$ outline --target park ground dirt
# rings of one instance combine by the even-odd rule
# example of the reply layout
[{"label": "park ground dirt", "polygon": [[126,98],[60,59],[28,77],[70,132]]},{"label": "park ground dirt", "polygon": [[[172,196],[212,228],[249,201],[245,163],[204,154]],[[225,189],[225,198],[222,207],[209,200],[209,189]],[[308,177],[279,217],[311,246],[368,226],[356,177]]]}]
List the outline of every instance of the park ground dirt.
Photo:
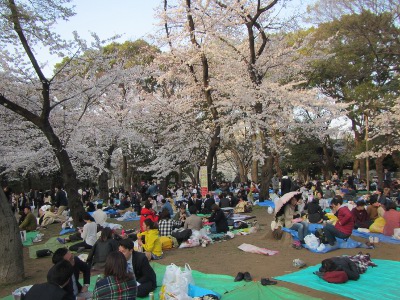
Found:
[{"label": "park ground dirt", "polygon": [[[194,269],[205,273],[230,275],[234,277],[239,272],[249,271],[255,281],[259,281],[263,277],[272,277],[294,272],[299,270],[292,266],[293,259],[299,258],[310,266],[318,264],[324,259],[334,256],[343,255],[354,255],[363,249],[340,249],[330,253],[322,254],[315,254],[305,249],[299,250],[292,248],[290,239],[285,239],[278,241],[272,239],[270,226],[273,216],[268,214],[266,207],[256,207],[250,215],[255,216],[261,228],[255,233],[244,236],[238,236],[228,241],[217,242],[204,248],[200,247],[181,249],[174,249],[166,251],[163,259],[158,262],[165,265],[173,263],[182,267],[186,262]],[[10,295],[16,288],[36,283],[45,282],[47,273],[52,264],[50,257],[38,259],[29,259],[28,248],[24,246],[25,281],[0,287],[0,298]],[[376,249],[367,250],[371,255],[372,259],[400,260],[399,254],[399,245],[379,243]],[[346,298],[293,284],[279,281],[278,285],[309,296],[325,299],[346,299]],[[280,251],[274,256],[246,253],[237,248],[243,243],[251,244],[263,248]],[[45,230],[40,231],[44,234],[43,243],[52,236],[57,236],[61,228],[59,224],[52,224]],[[123,225],[125,229],[139,228],[139,221],[132,222],[115,222]],[[352,237],[356,240],[365,242],[365,239]]]}]

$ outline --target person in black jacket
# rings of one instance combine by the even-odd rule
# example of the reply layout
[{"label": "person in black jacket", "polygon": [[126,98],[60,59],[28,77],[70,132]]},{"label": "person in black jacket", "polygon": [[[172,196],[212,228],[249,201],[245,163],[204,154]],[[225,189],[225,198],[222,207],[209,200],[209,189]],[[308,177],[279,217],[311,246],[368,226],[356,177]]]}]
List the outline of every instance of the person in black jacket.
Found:
[{"label": "person in black jacket", "polygon": [[215,222],[216,230],[217,233],[225,233],[229,230],[227,218],[226,218],[225,214],[217,204],[213,204],[215,205],[212,205],[212,211],[213,211],[211,215],[208,219],[209,222]]},{"label": "person in black jacket", "polygon": [[67,286],[73,273],[73,268],[71,264],[66,260],[62,260],[56,264],[49,270],[48,277],[48,282],[40,284],[34,284],[29,290],[23,299],[28,300],[35,300],[39,299],[44,300],[74,300],[76,297],[66,292],[63,288]]},{"label": "person in black jacket", "polygon": [[118,251],[119,244],[115,239],[114,241],[112,231],[108,226],[102,229],[100,238],[96,242],[93,246],[89,255],[88,256],[87,261],[88,265],[93,267],[93,269],[100,270],[104,270],[104,268],[108,254],[115,251]]},{"label": "person in black jacket", "polygon": [[66,192],[60,187],[58,187],[54,189],[56,193],[55,196],[55,202],[57,209],[58,207],[57,214],[57,215],[61,215],[63,211],[68,209],[68,203],[67,196]]},{"label": "person in black jacket", "polygon": [[134,251],[134,245],[132,239],[122,239],[119,246],[119,250],[125,257],[127,261],[128,265],[128,272],[133,272],[136,278],[136,280],[139,284],[137,292],[137,297],[146,297],[150,292],[155,290],[157,286],[156,275],[155,271],[152,268],[145,254],[141,252]]},{"label": "person in black jacket", "polygon": [[[64,286],[64,290],[70,295],[77,298],[84,297],[88,296],[88,288],[90,285],[90,267],[84,262],[77,257],[72,254],[67,248],[58,248],[54,253],[52,259],[53,264],[56,264],[64,260],[68,261],[73,267],[73,273],[70,280],[66,286]],[[83,279],[84,285],[82,286],[79,281],[79,275],[82,271],[83,275]],[[47,276],[48,282],[51,277],[50,271]]]}]

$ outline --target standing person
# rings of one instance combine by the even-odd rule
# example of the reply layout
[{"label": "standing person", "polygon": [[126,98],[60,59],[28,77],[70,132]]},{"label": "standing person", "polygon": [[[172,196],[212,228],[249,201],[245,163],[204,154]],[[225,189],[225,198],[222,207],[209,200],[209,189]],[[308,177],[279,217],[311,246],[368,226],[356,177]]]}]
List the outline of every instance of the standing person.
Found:
[{"label": "standing person", "polygon": [[[72,254],[68,249],[64,248],[59,248],[53,253],[52,260],[53,264],[56,264],[64,260],[70,263],[73,268],[73,272],[67,285],[63,288],[72,298],[70,299],[83,299],[90,298],[91,294],[88,290],[88,288],[90,285],[90,267],[84,262],[77,257]],[[81,272],[83,275],[83,287],[79,280],[79,275]],[[47,275],[48,282],[50,281],[52,275],[50,271]]]},{"label": "standing person", "polygon": [[73,273],[73,267],[68,261],[62,260],[56,264],[49,270],[49,274],[47,279],[47,283],[39,284],[34,284],[29,290],[23,298],[23,299],[28,300],[35,300],[39,299],[44,300],[73,300],[76,298],[67,293],[64,289],[68,284]]},{"label": "standing person", "polygon": [[391,174],[388,170],[387,168],[384,169],[383,178],[383,187],[390,187],[391,183],[392,179],[391,181]]},{"label": "standing person", "polygon": [[105,266],[104,274],[105,278],[100,280],[96,283],[92,298],[93,300],[110,299],[124,299],[135,300],[137,293],[137,283],[134,274],[127,272],[127,262],[123,254],[117,251],[109,253],[106,261]]},{"label": "standing person", "polygon": [[212,211],[213,211],[211,215],[208,219],[209,222],[215,222],[215,225],[216,233],[226,233],[229,229],[227,219],[222,209],[216,204],[215,203],[212,207]]},{"label": "standing person", "polygon": [[58,207],[57,215],[61,215],[63,211],[68,209],[68,203],[67,196],[64,190],[59,186],[55,188],[55,202],[57,209]]},{"label": "standing person", "polygon": [[21,191],[20,196],[18,199],[18,210],[19,212],[23,212],[25,207],[30,206],[28,201],[27,197],[26,197],[24,192],[22,192]]},{"label": "standing person", "polygon": [[150,292],[155,290],[157,286],[156,275],[147,258],[145,254],[140,252],[134,251],[134,245],[132,239],[122,239],[120,242],[119,251],[124,255],[127,262],[127,270],[135,275],[136,280],[139,284],[137,291],[137,297],[146,297]]},{"label": "standing person", "polygon": [[271,182],[274,193],[277,195],[279,194],[279,177],[278,179],[277,174],[274,174],[272,178],[271,177]]},{"label": "standing person", "polygon": [[290,192],[292,187],[292,183],[290,178],[289,177],[285,171],[284,175],[281,180],[281,196],[283,196],[285,194]]},{"label": "standing person", "polygon": [[334,227],[332,224],[327,224],[323,227],[323,231],[328,241],[331,246],[335,245],[336,241],[336,237],[343,239],[349,238],[352,233],[354,226],[354,222],[353,217],[350,211],[347,206],[342,206],[343,200],[341,196],[337,195],[332,200],[330,205],[331,205],[332,212],[336,215],[338,219]]}]

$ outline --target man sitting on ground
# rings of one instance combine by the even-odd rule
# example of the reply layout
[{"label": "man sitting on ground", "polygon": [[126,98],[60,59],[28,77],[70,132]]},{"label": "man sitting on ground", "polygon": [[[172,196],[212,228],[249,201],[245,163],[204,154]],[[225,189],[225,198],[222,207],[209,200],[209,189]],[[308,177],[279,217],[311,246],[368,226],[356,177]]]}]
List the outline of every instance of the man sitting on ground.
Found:
[{"label": "man sitting on ground", "polygon": [[26,206],[24,209],[24,211],[25,217],[23,221],[19,226],[20,231],[21,230],[32,231],[36,230],[38,223],[37,225],[37,220],[36,218],[31,211],[31,207],[30,206]]},{"label": "man sitting on ground", "polygon": [[92,215],[97,225],[102,227],[106,227],[105,224],[107,220],[107,214],[102,210],[103,206],[102,204],[97,204],[97,209]]},{"label": "man sitting on ground", "polygon": [[[73,268],[73,273],[70,277],[71,279],[68,284],[64,286],[64,290],[74,299],[78,299],[76,300],[90,298],[91,294],[88,290],[88,288],[90,285],[90,267],[84,262],[77,257],[72,254],[68,249],[64,248],[58,248],[54,253],[52,259],[53,264],[56,264],[64,260],[69,262]],[[84,277],[83,280],[84,286],[81,285],[79,281],[79,275],[81,271]],[[50,270],[47,276],[48,281],[50,281],[51,275]]]},{"label": "man sitting on ground", "polygon": [[73,273],[73,267],[68,261],[62,260],[56,264],[49,270],[48,275],[48,282],[40,284],[34,284],[26,294],[23,299],[28,300],[35,300],[39,299],[44,300],[73,300],[76,298],[74,296],[67,293],[64,289],[65,286],[67,286]]},{"label": "man sitting on ground", "polygon": [[152,268],[145,254],[140,252],[134,251],[134,245],[132,239],[124,239],[120,241],[119,251],[125,256],[128,266],[128,272],[132,272],[135,276],[138,283],[138,288],[137,297],[146,297],[150,292],[155,290],[157,286],[156,278],[156,274]]}]

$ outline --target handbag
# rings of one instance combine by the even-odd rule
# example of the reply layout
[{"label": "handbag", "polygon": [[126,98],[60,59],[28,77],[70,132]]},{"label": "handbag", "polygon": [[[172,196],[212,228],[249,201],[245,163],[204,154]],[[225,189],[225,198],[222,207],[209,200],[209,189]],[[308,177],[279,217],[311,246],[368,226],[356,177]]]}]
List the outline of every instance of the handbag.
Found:
[{"label": "handbag", "polygon": [[37,250],[36,253],[37,258],[48,257],[46,256],[50,256],[54,253],[49,249],[40,249],[42,250]]}]

